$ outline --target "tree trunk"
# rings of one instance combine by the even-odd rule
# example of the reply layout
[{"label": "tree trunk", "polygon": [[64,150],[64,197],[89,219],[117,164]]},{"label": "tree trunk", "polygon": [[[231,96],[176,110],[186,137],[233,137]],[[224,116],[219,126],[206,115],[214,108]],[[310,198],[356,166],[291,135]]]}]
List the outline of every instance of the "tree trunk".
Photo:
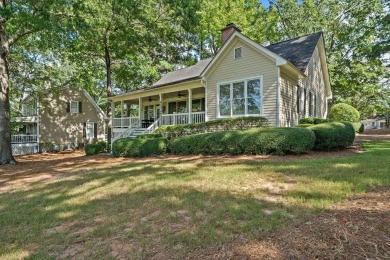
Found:
[{"label": "tree trunk", "polygon": [[[111,64],[112,66],[108,43],[107,34],[105,33],[103,37],[104,48],[105,54],[104,54],[106,70],[106,92],[107,98],[111,97],[112,95],[112,71]],[[108,99],[106,113],[109,121],[108,122],[107,126],[108,130],[107,135],[107,140],[110,145],[111,142],[111,133],[112,135],[111,122],[112,113],[111,108],[111,103]]]},{"label": "tree trunk", "polygon": [[11,138],[10,119],[9,86],[9,70],[8,65],[9,47],[9,43],[8,38],[5,31],[5,23],[4,19],[1,19],[0,24],[0,37],[1,41],[0,52],[0,164],[12,164],[17,163],[12,155]]}]

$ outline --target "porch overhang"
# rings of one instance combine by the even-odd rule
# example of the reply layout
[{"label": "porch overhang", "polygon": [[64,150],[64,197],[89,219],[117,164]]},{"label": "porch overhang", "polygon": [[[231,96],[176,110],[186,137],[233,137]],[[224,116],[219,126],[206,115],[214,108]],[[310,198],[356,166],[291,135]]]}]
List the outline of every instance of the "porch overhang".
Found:
[{"label": "porch overhang", "polygon": [[204,87],[203,80],[202,78],[198,78],[193,80],[188,81],[180,82],[174,84],[151,88],[140,90],[130,92],[110,97],[107,99],[111,101],[114,102],[125,100],[135,99],[148,97],[161,94],[174,92],[189,89]]}]

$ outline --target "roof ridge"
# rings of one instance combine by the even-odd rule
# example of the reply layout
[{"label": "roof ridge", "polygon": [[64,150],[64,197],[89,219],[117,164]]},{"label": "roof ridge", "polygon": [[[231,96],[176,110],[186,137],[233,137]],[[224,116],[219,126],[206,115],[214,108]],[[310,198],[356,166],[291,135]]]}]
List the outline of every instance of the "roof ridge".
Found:
[{"label": "roof ridge", "polygon": [[179,69],[174,70],[167,72],[167,74],[172,72],[176,72],[181,70],[188,69],[195,66],[199,64],[200,62],[205,61],[209,59],[212,59],[212,57],[209,58],[197,61],[196,63],[190,66],[181,68]]},{"label": "roof ridge", "polygon": [[323,32],[321,31],[317,31],[319,32],[310,33],[305,35],[299,36],[286,40],[273,43],[267,46],[263,46],[267,48],[268,47],[272,45],[274,45],[287,42],[290,41],[291,41],[301,38],[316,34],[320,33],[323,34]]}]

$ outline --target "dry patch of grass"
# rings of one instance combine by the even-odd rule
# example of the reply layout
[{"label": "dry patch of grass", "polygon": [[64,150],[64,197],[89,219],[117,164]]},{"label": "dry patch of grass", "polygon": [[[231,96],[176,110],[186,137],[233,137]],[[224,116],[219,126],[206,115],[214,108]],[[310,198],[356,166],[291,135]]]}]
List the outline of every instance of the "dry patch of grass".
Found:
[{"label": "dry patch of grass", "polygon": [[[22,172],[18,165],[13,168],[21,174],[20,178],[9,171],[10,166],[0,167],[0,179],[2,186],[0,192],[0,258],[21,258],[27,256],[40,259],[55,258],[124,258],[137,259],[152,258],[156,259],[194,257],[207,251],[213,253],[211,257],[227,257],[233,253],[229,248],[233,240],[245,244],[266,237],[274,230],[299,219],[306,219],[314,212],[321,211],[351,196],[376,186],[390,183],[389,169],[379,165],[389,165],[390,142],[366,144],[366,152],[350,157],[276,161],[223,158],[183,157],[179,160],[161,158],[134,160],[109,158],[100,156],[87,157],[74,153],[69,161],[60,156],[53,159],[56,163],[49,164],[50,160],[38,162],[23,162],[25,167],[31,165],[31,172]],[[38,179],[28,179],[38,175]]]}]

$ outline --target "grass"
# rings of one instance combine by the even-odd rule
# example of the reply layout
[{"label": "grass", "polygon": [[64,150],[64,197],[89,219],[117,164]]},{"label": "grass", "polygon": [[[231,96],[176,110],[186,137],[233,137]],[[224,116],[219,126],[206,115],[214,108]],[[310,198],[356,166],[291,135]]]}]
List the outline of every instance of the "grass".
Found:
[{"label": "grass", "polygon": [[223,246],[240,236],[249,239],[260,238],[279,227],[300,218],[305,218],[353,195],[390,182],[390,155],[390,141],[364,144],[365,152],[351,157],[283,161],[279,162],[233,161],[222,160],[175,162],[162,161],[149,163],[128,163],[113,167],[86,171],[77,167],[66,177],[50,182],[40,182],[12,192],[0,194],[0,259],[104,258],[109,259],[120,257],[139,259],[151,257],[158,252],[166,252],[166,256],[183,257],[189,252],[202,248]]}]

